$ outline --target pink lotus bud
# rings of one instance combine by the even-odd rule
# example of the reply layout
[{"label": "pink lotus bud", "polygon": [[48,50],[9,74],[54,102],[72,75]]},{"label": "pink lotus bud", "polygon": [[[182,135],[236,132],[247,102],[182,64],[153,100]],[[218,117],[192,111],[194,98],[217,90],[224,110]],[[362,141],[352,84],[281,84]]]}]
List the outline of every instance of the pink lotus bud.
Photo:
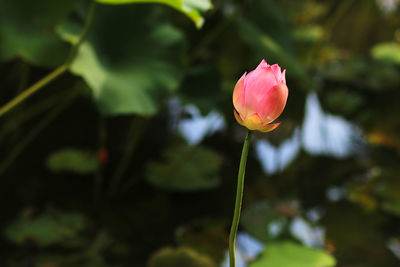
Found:
[{"label": "pink lotus bud", "polygon": [[257,130],[263,132],[268,132],[273,130],[278,127],[280,123],[269,124],[279,117],[285,107],[288,95],[288,89],[286,85],[285,74],[285,69],[282,73],[280,66],[276,64],[271,66],[263,59],[256,69],[247,74],[245,73],[239,80],[234,88],[233,97],[233,103],[235,108],[234,113],[236,119],[238,123],[246,127],[250,130]]}]

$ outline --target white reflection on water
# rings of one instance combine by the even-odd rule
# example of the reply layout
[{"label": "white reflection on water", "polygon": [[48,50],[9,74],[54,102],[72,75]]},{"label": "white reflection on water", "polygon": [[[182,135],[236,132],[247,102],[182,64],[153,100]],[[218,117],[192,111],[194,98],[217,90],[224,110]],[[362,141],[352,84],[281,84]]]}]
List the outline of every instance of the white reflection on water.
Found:
[{"label": "white reflection on water", "polygon": [[275,147],[268,142],[264,140],[260,140],[256,141],[255,146],[256,152],[259,159],[264,170],[268,173],[274,173],[283,170],[297,155],[300,149],[300,130],[296,129],[292,137],[282,143],[279,147]]},{"label": "white reflection on water", "polygon": [[361,147],[362,139],[360,130],[353,124],[338,116],[327,114],[322,110],[316,93],[310,93],[307,98],[306,103],[305,116],[301,130],[297,129],[291,138],[287,140],[278,147],[275,147],[266,141],[262,140],[256,142],[256,149],[257,155],[265,171],[270,174],[283,170],[298,154],[301,147],[310,154],[317,155],[328,155],[338,158],[342,158],[350,156],[356,153]]},{"label": "white reflection on water", "polygon": [[[360,130],[353,124],[338,116],[327,114],[322,110],[316,93],[310,93],[307,98],[306,102],[305,115],[303,123],[301,127],[296,129],[291,137],[277,147],[264,140],[259,140],[255,142],[255,149],[258,157],[265,172],[271,174],[282,170],[296,158],[301,148],[313,155],[327,155],[338,158],[343,158],[353,155],[363,147],[359,144],[363,143]],[[182,106],[177,99],[171,101],[170,109],[172,117],[170,121],[174,121],[179,132],[187,141],[191,145],[199,144],[205,137],[225,128],[226,123],[222,115],[216,111],[212,111],[205,116],[202,116],[198,108],[194,105],[188,105]],[[184,113],[190,117],[181,119],[178,114]]]},{"label": "white reflection on water", "polygon": [[290,226],[290,230],[293,236],[300,240],[303,244],[307,246],[318,247],[322,247],[324,243],[325,233],[325,232],[324,228],[318,226],[312,227],[307,221],[300,217],[297,217],[292,221]]},{"label": "white reflection on water", "polygon": [[[202,116],[199,110],[196,106],[191,104],[187,105],[182,105],[178,98],[171,98],[169,102],[170,123],[170,127],[177,130],[183,137],[187,141],[189,145],[196,145],[200,143],[205,137],[211,135],[216,132],[225,128],[226,123],[223,117],[220,113],[216,111],[212,111],[208,114],[206,116]],[[181,118],[183,114],[188,115],[184,118]]]},{"label": "white reflection on water", "polygon": [[302,128],[302,142],[305,150],[312,154],[330,155],[339,158],[347,157],[355,153],[357,148],[357,143],[359,143],[361,138],[360,130],[354,125],[340,117],[326,114],[323,111],[318,100],[316,93],[312,93],[307,96],[305,117]]},{"label": "white reflection on water", "polygon": [[187,141],[191,145],[195,145],[201,142],[207,135],[211,135],[217,131],[223,129],[225,126],[225,121],[222,115],[216,111],[212,111],[205,116],[201,116],[200,112],[196,106],[192,105],[187,105],[183,107],[185,112],[191,116],[190,118],[180,120],[178,124],[178,130],[181,134]]},{"label": "white reflection on water", "polygon": [[[321,227],[317,226],[312,226],[304,219],[300,217],[295,217],[292,221],[290,225],[290,231],[292,235],[300,241],[306,246],[315,247],[322,247],[324,243],[325,234],[325,230]],[[237,236],[236,245],[236,267],[245,267],[261,253],[266,245],[244,232],[239,232]],[[222,262],[221,267],[229,267],[229,255],[227,250],[223,264]]]},{"label": "white reflection on water", "polygon": [[[263,249],[264,248],[264,244],[257,240],[252,237],[246,233],[240,231],[237,235],[235,257],[236,255],[236,267],[246,267],[248,262],[256,258]],[[229,267],[229,255],[227,250],[224,262],[222,263],[221,267]]]}]

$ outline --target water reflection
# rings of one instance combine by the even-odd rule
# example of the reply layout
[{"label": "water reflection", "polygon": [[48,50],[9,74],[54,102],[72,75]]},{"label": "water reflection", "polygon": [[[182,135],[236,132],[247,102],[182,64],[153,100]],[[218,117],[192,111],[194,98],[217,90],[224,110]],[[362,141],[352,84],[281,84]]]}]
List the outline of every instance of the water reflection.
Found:
[{"label": "water reflection", "polygon": [[[178,98],[172,98],[169,102],[170,120],[170,124],[171,128],[176,129],[182,137],[186,140],[189,145],[196,145],[200,143],[206,136],[211,135],[218,131],[223,129],[226,125],[225,121],[223,117],[220,113],[216,111],[212,111],[208,114],[206,116],[202,116],[198,108],[194,105],[190,104],[186,105],[182,105]],[[182,114],[188,115],[184,118],[182,118]]]},{"label": "water reflection", "polygon": [[340,117],[332,115],[325,114],[321,107],[316,93],[311,93],[307,98],[306,104],[305,117],[302,128],[302,143],[305,150],[312,154],[321,155],[328,155],[340,158],[349,156],[357,152],[359,143],[361,143],[361,136],[360,131],[356,126]]},{"label": "water reflection", "polygon": [[181,134],[187,141],[191,145],[195,145],[201,142],[207,135],[211,135],[217,131],[223,129],[225,126],[225,121],[222,115],[216,111],[212,111],[205,116],[201,116],[199,109],[193,105],[187,105],[183,107],[185,113],[189,114],[191,117],[186,119],[182,119],[178,124],[178,130]]},{"label": "water reflection", "polygon": [[297,156],[301,146],[300,131],[299,129],[296,129],[292,137],[285,141],[279,146],[275,147],[265,140],[260,140],[256,141],[255,146],[257,155],[265,172],[270,173],[274,173],[282,170]]},{"label": "water reflection", "polygon": [[339,158],[347,157],[356,154],[360,150],[362,142],[363,143],[360,130],[356,126],[340,117],[328,114],[323,111],[321,107],[316,93],[310,93],[307,98],[306,103],[305,116],[301,130],[297,129],[291,137],[276,148],[266,141],[262,140],[256,142],[256,149],[257,155],[265,171],[270,174],[283,170],[298,154],[301,148],[313,155],[327,155]]},{"label": "water reflection", "polygon": [[[323,227],[317,226],[311,226],[306,220],[301,217],[295,217],[291,222],[289,227],[291,235],[299,240],[303,245],[313,247],[323,247],[325,236],[325,231]],[[245,267],[260,254],[266,245],[244,232],[239,232],[237,236],[236,249],[236,267]],[[225,259],[221,266],[222,267],[229,267],[229,256],[227,250],[225,257]]]},{"label": "water reflection", "polygon": [[[246,267],[248,262],[255,259],[264,248],[264,244],[244,232],[240,232],[237,234],[236,249],[235,255],[236,257],[236,267]],[[229,255],[227,250],[224,262],[222,263],[221,267],[229,267]]]},{"label": "water reflection", "polygon": [[[297,128],[291,137],[276,147],[272,145],[266,140],[258,140],[254,143],[257,155],[265,172],[269,174],[275,173],[282,170],[296,158],[301,148],[313,155],[327,155],[338,158],[344,158],[355,154],[361,151],[363,141],[360,130],[353,124],[338,116],[327,114],[323,111],[320,104],[316,93],[310,93],[306,100],[305,116],[301,128]],[[212,111],[205,116],[202,116],[198,108],[194,105],[187,105],[183,106],[175,98],[171,103],[170,108],[173,122],[174,120],[178,131],[186,140],[191,145],[195,145],[199,143],[208,135],[210,135],[224,128],[226,123],[222,115],[216,111]],[[190,116],[187,118],[179,119],[179,114],[183,113]]]}]

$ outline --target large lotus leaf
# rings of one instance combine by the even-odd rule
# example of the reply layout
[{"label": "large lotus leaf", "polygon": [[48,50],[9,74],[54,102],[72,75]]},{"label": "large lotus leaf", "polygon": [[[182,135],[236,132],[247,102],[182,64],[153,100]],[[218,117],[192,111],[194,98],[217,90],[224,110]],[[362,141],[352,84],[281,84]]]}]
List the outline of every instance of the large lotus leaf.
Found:
[{"label": "large lotus leaf", "polygon": [[96,0],[97,2],[109,4],[116,4],[139,3],[159,3],[164,4],[170,6],[183,13],[187,15],[196,25],[199,29],[203,25],[204,19],[201,15],[201,13],[206,11],[212,8],[211,0]]},{"label": "large lotus leaf", "polygon": [[184,146],[175,146],[168,149],[167,150],[164,155],[164,160],[161,162],[151,162],[148,166],[148,171],[147,180],[154,185],[160,187],[172,190],[185,191],[191,191],[212,188],[216,187],[220,183],[218,174],[219,168],[222,162],[220,156],[213,151],[205,148]]},{"label": "large lotus leaf", "polygon": [[[76,74],[82,76],[93,92],[94,97],[101,111],[110,115],[134,113],[144,115],[151,115],[156,112],[162,99],[171,92],[177,89],[181,76],[179,69],[182,44],[182,37],[181,33],[164,20],[161,11],[154,7],[135,5],[127,6],[97,6],[94,22],[87,39],[81,46],[70,70]],[[72,43],[76,42],[80,31],[77,26],[70,23],[58,28],[61,36]]]},{"label": "large lotus leaf", "polygon": [[59,243],[65,244],[67,240],[73,241],[79,239],[79,234],[87,225],[86,219],[81,214],[58,212],[54,212],[50,213],[44,213],[35,217],[28,215],[22,215],[5,229],[5,236],[11,241],[17,244],[21,244],[27,241],[34,242],[39,245],[44,246]]},{"label": "large lotus leaf", "polygon": [[189,248],[183,247],[175,248],[171,248],[167,247],[160,250],[155,253],[151,258],[148,265],[150,267],[175,267],[179,266],[192,267],[216,267],[217,265],[207,256],[200,254],[193,250]]},{"label": "large lotus leaf", "polygon": [[335,259],[329,254],[325,251],[313,248],[303,246],[290,242],[284,242],[280,243],[272,243],[268,244],[266,248],[262,253],[261,257],[252,263],[251,262],[250,267],[276,267],[280,266],[291,267],[328,267],[335,266]]},{"label": "large lotus leaf", "polygon": [[14,1],[0,0],[0,60],[10,60],[16,57],[20,57],[29,62],[36,65],[51,66],[55,66],[61,64],[65,59],[68,53],[69,45],[63,41],[55,34],[53,30],[58,21],[67,15],[69,11],[74,7],[75,0],[70,1],[54,0],[40,0],[36,1],[22,0]]}]

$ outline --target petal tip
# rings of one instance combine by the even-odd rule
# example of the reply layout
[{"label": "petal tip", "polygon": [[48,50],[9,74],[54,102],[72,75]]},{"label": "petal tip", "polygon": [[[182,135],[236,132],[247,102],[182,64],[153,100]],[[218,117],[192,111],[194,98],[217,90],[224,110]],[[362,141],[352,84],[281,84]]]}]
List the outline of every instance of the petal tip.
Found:
[{"label": "petal tip", "polygon": [[273,124],[268,124],[264,125],[261,129],[258,130],[265,133],[268,132],[275,130],[281,123],[277,123]]},{"label": "petal tip", "polygon": [[285,77],[286,73],[286,69],[284,69],[281,76],[282,78],[282,83],[283,81],[286,85],[286,78]]},{"label": "petal tip", "polygon": [[240,125],[243,125],[243,120],[240,116],[235,109],[233,110],[235,118]]},{"label": "petal tip", "polygon": [[271,66],[264,60],[266,59],[262,59],[262,60],[259,64],[257,68],[267,68]]}]

